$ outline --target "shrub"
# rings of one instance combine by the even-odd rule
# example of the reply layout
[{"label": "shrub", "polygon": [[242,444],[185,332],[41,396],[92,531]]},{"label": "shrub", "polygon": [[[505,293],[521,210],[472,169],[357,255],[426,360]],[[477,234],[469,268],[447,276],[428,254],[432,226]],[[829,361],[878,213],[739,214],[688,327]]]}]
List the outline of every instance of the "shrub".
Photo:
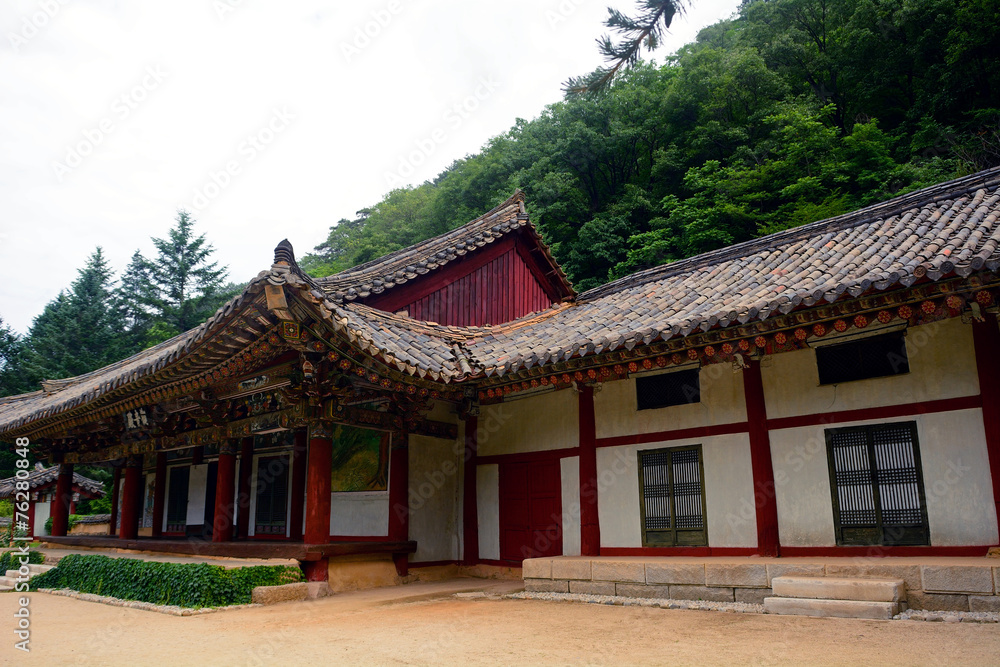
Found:
[{"label": "shrub", "polygon": [[230,569],[208,564],[192,564],[157,562],[123,558],[111,558],[106,556],[73,554],[62,559],[56,568],[30,579],[30,590],[67,588],[77,591],[157,604],[187,607],[211,607],[250,603],[253,587],[278,585],[302,581],[303,577],[300,569],[290,566],[258,566]]},{"label": "shrub", "polygon": [[[20,553],[19,551],[8,551],[0,555],[0,577],[8,570],[13,569],[17,569],[21,566],[21,562],[18,557]],[[28,555],[28,563],[35,564],[41,564],[44,560],[44,554],[36,550],[29,550]]]},{"label": "shrub", "polygon": [[[72,514],[68,515],[67,528],[67,532],[71,531],[77,522],[83,515]],[[53,522],[53,518],[51,515],[45,522],[44,526],[46,534],[51,535]]]}]

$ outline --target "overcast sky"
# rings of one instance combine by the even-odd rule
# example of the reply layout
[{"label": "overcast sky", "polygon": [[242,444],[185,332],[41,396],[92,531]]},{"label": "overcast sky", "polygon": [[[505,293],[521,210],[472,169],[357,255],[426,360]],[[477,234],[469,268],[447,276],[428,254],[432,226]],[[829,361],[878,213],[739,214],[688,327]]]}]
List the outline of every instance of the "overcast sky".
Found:
[{"label": "overcast sky", "polygon": [[[325,239],[330,224],[378,201],[392,187],[430,180],[456,159],[477,151],[491,137],[506,131],[518,118],[532,118],[561,97],[560,83],[602,64],[595,45],[609,4],[631,12],[634,0],[509,0],[502,2],[411,0],[266,2],[262,0],[174,0],[167,2],[92,0],[4,0],[0,5],[0,194],[0,317],[21,332],[72,279],[96,246],[102,246],[116,271],[122,271],[135,249],[153,257],[150,236],[164,237],[180,207],[190,209],[235,281],[245,282],[270,265],[274,245],[287,236],[300,256]],[[739,0],[701,0],[679,21],[654,57],[660,59],[693,39],[699,29],[735,12]]]}]

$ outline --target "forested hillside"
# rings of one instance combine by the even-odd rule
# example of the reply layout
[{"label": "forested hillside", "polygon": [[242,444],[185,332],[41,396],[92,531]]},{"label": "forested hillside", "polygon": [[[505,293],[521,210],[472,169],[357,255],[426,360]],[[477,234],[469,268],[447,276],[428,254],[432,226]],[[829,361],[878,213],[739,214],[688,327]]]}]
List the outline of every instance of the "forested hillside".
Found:
[{"label": "forested hillside", "polygon": [[327,240],[302,262],[313,275],[327,275],[458,226],[496,205],[516,188],[525,189],[531,217],[581,291],[630,272],[833,215],[1000,162],[1000,0],[759,0],[745,3],[737,17],[704,29],[696,40],[661,65],[645,64],[627,72],[604,94],[571,96],[546,108],[536,120],[519,120],[508,132],[491,140],[480,153],[457,161],[432,182],[388,193],[383,200],[334,225]]}]

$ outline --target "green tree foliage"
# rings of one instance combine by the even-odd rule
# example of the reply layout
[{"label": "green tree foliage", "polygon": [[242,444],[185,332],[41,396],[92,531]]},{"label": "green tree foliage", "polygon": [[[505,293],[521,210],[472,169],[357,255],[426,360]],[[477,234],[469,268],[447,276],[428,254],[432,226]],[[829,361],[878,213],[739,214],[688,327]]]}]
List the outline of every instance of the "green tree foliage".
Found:
[{"label": "green tree foliage", "polygon": [[[571,95],[489,141],[479,153],[459,160],[431,182],[394,191],[355,219],[334,225],[326,242],[301,262],[314,275],[327,275],[457,226],[491,208],[518,187],[525,190],[531,217],[580,291],[631,272],[843,213],[887,198],[1000,163],[1000,54],[999,0],[752,0],[743,3],[737,16],[710,26],[661,65],[641,62],[622,68],[602,95]],[[640,31],[622,32],[618,55],[628,55],[628,36],[640,37],[645,18],[619,16],[618,25]],[[650,13],[663,3],[642,2]]]}]

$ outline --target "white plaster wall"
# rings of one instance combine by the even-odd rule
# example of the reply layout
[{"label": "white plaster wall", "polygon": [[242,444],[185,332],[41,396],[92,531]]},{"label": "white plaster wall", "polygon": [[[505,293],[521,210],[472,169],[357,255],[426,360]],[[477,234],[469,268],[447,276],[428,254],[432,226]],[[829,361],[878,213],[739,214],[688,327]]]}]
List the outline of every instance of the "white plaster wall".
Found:
[{"label": "white plaster wall", "polygon": [[637,410],[636,380],[633,376],[626,380],[604,383],[594,397],[597,438],[690,428],[714,424],[738,423],[747,420],[741,373],[734,373],[731,364],[714,364],[701,368],[699,376],[701,402],[655,409]]},{"label": "white plaster wall", "polygon": [[190,471],[186,525],[203,525],[205,521],[205,507],[207,486],[208,464],[191,465]]},{"label": "white plaster wall", "polygon": [[561,475],[562,515],[562,526],[563,532],[562,539],[563,555],[572,556],[581,554],[580,495],[579,472],[579,457],[565,457],[560,460]]},{"label": "white plaster wall", "polygon": [[708,547],[756,547],[756,519],[753,507],[754,495],[748,435],[735,434],[697,439],[604,448],[597,449],[598,485],[598,506],[602,547],[642,547],[637,451],[698,444],[702,445],[704,465]]},{"label": "white plaster wall", "polygon": [[872,420],[770,431],[770,440],[775,477],[780,543],[787,546],[832,546],[836,544],[833,517],[829,467],[824,430],[833,427],[913,421],[917,423],[918,440],[924,481],[931,546],[962,546],[996,544],[998,533],[981,410],[973,409],[886,420]]},{"label": "white plaster wall", "polygon": [[35,503],[35,510],[33,532],[34,536],[43,536],[48,534],[45,529],[45,523],[51,515],[51,501],[39,501]]},{"label": "white plaster wall", "polygon": [[971,326],[962,323],[959,317],[908,329],[905,338],[910,372],[901,375],[820,386],[815,352],[812,348],[773,355],[762,361],[762,375],[768,418],[776,418],[884,406],[976,395],[979,389]]},{"label": "white plaster wall", "polygon": [[387,492],[347,492],[331,494],[331,511],[330,534],[340,536],[386,536],[388,532],[389,496]]},{"label": "white plaster wall", "polygon": [[499,515],[499,465],[495,464],[477,466],[477,509],[479,548],[480,559],[500,560]]},{"label": "white plaster wall", "polygon": [[482,456],[528,452],[578,447],[578,395],[574,390],[567,389],[537,395],[514,401],[483,407],[479,420],[478,454]]},{"label": "white plaster wall", "polygon": [[454,560],[460,558],[461,507],[459,482],[462,469],[462,442],[414,435],[409,435],[409,537],[417,542],[417,551],[410,557],[415,562]]}]

